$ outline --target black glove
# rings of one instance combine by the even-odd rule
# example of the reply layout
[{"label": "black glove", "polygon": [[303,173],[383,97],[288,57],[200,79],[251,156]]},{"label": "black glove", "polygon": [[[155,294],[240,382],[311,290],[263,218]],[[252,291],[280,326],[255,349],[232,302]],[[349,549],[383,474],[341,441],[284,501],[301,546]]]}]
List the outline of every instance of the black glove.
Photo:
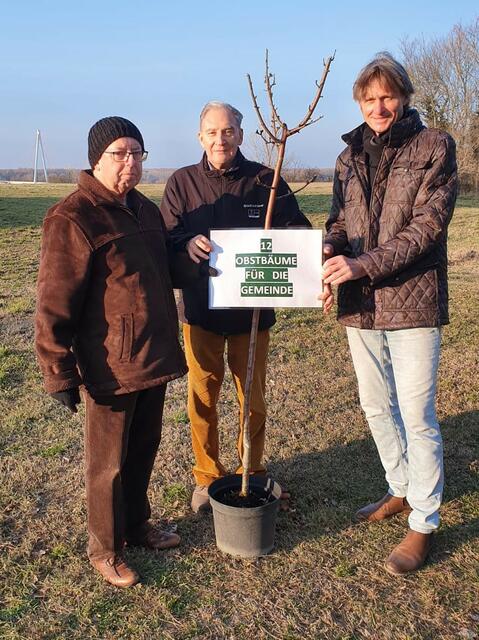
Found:
[{"label": "black glove", "polygon": [[74,413],[77,413],[77,409],[76,405],[80,403],[80,398],[79,391],[77,387],[62,391],[49,394],[64,406]]},{"label": "black glove", "polygon": [[209,265],[209,264],[208,260],[203,260],[200,264],[199,268],[199,272],[200,276],[206,276],[215,277],[219,274],[218,273],[217,269]]}]

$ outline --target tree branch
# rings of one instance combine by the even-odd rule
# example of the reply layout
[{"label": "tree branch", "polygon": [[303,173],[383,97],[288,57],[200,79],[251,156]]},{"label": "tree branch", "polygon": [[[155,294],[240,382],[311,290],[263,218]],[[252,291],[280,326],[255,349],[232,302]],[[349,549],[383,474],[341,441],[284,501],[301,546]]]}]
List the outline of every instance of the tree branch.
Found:
[{"label": "tree branch", "polygon": [[263,130],[265,131],[272,141],[278,144],[282,141],[276,137],[269,129],[264,120],[257,102],[257,98],[254,92],[253,86],[250,75],[247,74],[248,83],[254,107]]},{"label": "tree branch", "polygon": [[309,106],[308,110],[305,116],[301,122],[293,129],[289,130],[289,135],[293,135],[298,132],[306,126],[311,124],[312,115],[322,95],[322,93],[327,76],[330,70],[330,68],[335,56],[334,52],[333,55],[327,58],[327,61],[323,62],[324,68],[322,77],[320,83],[316,82],[317,90],[316,94],[313,100]]},{"label": "tree branch", "polygon": [[286,194],[280,195],[282,196],[277,196],[277,199],[279,199],[287,197],[294,195],[299,192],[306,188],[307,186],[316,180],[317,176],[318,175],[314,175],[312,178],[307,181],[304,185],[297,189]]},{"label": "tree branch", "polygon": [[274,74],[270,73],[269,68],[269,56],[268,49],[266,49],[265,60],[265,80],[266,90],[271,110],[273,128],[277,135],[277,128],[276,124],[277,122],[281,128],[284,124],[278,114],[276,107],[274,103],[272,87],[275,85],[275,78]]},{"label": "tree branch", "polygon": [[260,136],[263,141],[267,144],[272,145],[273,145],[276,143],[272,140],[267,138],[262,130],[256,130],[256,134]]},{"label": "tree branch", "polygon": [[[298,129],[301,130],[306,127],[316,123],[317,122],[322,119],[323,116],[322,115],[308,122]],[[292,135],[293,133],[297,133],[296,129],[289,133]]]}]

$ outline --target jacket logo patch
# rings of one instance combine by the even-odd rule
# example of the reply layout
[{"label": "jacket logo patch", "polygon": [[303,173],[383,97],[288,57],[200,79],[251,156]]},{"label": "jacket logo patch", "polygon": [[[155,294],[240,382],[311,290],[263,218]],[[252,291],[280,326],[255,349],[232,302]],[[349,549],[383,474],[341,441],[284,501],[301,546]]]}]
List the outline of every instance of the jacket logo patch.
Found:
[{"label": "jacket logo patch", "polygon": [[243,206],[247,213],[249,219],[258,219],[264,206],[264,204],[244,204]]}]

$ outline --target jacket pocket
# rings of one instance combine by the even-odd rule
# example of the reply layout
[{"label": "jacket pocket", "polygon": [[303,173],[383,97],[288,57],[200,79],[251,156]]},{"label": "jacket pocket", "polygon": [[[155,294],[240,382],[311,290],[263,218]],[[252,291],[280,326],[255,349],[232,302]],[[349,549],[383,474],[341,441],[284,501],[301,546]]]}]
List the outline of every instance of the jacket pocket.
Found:
[{"label": "jacket pocket", "polygon": [[417,160],[397,160],[391,168],[391,171],[398,171],[403,173],[407,173],[416,171],[421,170],[425,170],[431,166],[431,163],[429,159],[419,159]]},{"label": "jacket pocket", "polygon": [[120,362],[129,362],[131,359],[133,342],[134,328],[133,314],[127,314],[121,316],[121,339],[120,356],[119,358]]},{"label": "jacket pocket", "polygon": [[437,308],[438,294],[438,286],[436,268],[432,267],[428,270],[417,273],[412,273],[408,270],[391,279],[388,279],[388,286],[380,287],[382,307],[384,311],[405,310],[413,310],[418,311]]},{"label": "jacket pocket", "polygon": [[416,197],[418,191],[424,179],[425,174],[429,164],[427,161],[398,161],[391,167],[384,199],[384,203],[408,203],[412,205]]}]

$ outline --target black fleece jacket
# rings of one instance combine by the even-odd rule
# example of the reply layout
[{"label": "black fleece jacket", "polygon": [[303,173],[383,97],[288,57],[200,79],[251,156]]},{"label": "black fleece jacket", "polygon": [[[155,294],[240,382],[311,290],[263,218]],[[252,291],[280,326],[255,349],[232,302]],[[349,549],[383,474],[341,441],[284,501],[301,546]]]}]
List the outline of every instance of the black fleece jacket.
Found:
[{"label": "black fleece jacket", "polygon": [[[258,163],[249,161],[238,151],[233,167],[225,172],[210,169],[205,153],[200,163],[179,169],[168,180],[160,208],[174,247],[182,251],[190,239],[199,234],[209,237],[211,229],[263,228],[273,173],[271,169]],[[205,330],[224,335],[250,332],[252,313],[251,309],[215,310],[208,309],[208,285],[205,279],[195,285],[184,288],[182,292],[183,304],[179,306],[180,319],[189,324],[201,326]],[[300,227],[311,227],[309,220],[303,215],[294,196],[277,199],[273,219],[273,228]],[[267,329],[275,323],[274,310],[263,310],[260,315],[259,330]],[[278,191],[279,196],[291,193],[288,185],[281,179]]]}]

